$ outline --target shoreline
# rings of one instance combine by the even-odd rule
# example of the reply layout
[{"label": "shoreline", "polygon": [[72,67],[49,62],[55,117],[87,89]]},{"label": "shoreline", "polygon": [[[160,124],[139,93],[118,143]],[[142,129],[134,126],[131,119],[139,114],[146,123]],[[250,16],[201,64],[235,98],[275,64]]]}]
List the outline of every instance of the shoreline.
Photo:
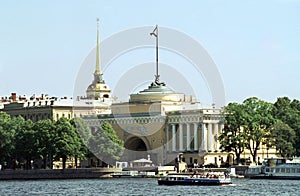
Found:
[{"label": "shoreline", "polygon": [[92,179],[109,178],[113,177],[110,175],[116,172],[120,172],[122,170],[119,168],[78,168],[76,169],[46,169],[24,170],[1,170],[0,173],[0,181],[5,180],[40,180],[61,179]]}]

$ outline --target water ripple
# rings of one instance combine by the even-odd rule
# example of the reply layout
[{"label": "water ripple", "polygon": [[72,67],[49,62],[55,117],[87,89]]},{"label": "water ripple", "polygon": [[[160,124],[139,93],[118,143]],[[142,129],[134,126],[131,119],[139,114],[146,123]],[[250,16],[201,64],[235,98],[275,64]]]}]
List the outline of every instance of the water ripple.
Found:
[{"label": "water ripple", "polygon": [[294,180],[281,181],[275,180],[260,180],[238,179],[234,179],[232,185],[228,186],[158,186],[156,179],[104,179],[88,180],[46,180],[24,181],[0,181],[0,195],[81,195],[144,195],[148,196],[155,195],[161,195],[165,196],[170,195],[210,195],[214,196],[233,195],[254,195],[258,196],[262,195],[299,195],[300,191],[300,181]]}]

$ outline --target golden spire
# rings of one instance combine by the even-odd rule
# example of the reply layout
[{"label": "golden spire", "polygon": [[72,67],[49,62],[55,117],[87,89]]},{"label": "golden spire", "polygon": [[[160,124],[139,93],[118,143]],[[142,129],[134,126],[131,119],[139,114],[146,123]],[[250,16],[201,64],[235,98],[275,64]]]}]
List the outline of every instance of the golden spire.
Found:
[{"label": "golden spire", "polygon": [[99,41],[100,41],[99,38],[99,18],[96,19],[97,23],[97,38],[96,53],[96,70],[95,72],[99,74],[101,74],[101,71],[100,62],[101,64],[100,59],[100,48],[99,44],[100,46]]},{"label": "golden spire", "polygon": [[96,68],[94,74],[94,76],[95,82],[100,83],[98,82],[102,83],[104,82],[102,78],[102,72],[101,68],[100,53],[100,46],[99,29],[99,18],[96,19],[97,23],[97,36],[96,53]]}]

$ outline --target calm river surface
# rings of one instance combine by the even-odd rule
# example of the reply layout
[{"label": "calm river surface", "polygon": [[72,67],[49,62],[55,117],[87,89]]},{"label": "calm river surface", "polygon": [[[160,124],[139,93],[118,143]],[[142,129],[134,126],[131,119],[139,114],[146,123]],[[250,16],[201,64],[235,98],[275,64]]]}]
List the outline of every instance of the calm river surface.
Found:
[{"label": "calm river surface", "polygon": [[222,195],[270,195],[275,196],[280,195],[300,195],[300,181],[289,180],[285,181],[273,180],[261,180],[239,179],[233,179],[233,185],[227,186],[158,186],[156,179],[96,179],[92,180],[45,180],[23,181],[0,181],[0,195],[80,195],[215,195],[213,196]]}]

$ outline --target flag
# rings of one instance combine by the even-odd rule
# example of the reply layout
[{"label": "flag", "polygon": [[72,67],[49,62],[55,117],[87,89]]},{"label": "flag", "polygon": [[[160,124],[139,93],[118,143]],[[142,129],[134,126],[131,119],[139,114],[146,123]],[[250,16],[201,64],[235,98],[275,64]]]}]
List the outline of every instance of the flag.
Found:
[{"label": "flag", "polygon": [[156,26],[152,33],[150,33],[151,37],[152,35],[156,37],[157,37],[158,33],[158,26],[156,24]]}]

